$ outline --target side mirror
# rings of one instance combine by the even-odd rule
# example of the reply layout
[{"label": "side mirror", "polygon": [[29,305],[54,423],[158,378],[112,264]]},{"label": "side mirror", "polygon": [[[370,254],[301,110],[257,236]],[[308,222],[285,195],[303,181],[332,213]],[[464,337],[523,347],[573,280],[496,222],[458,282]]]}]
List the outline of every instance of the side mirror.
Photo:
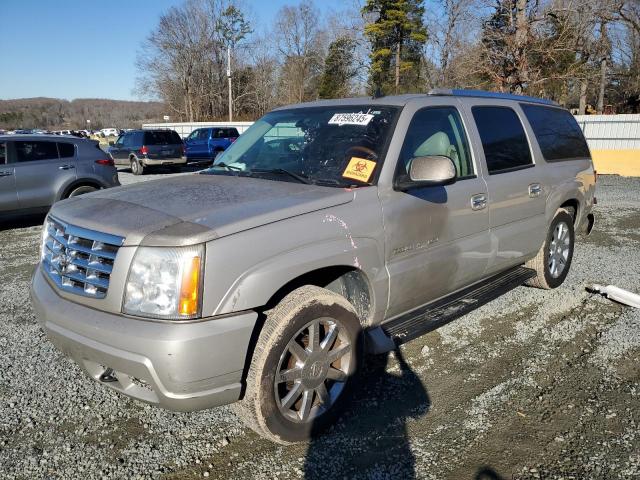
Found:
[{"label": "side mirror", "polygon": [[114,145],[114,141],[110,141],[108,142],[109,146],[113,146]]},{"label": "side mirror", "polygon": [[443,186],[455,183],[457,176],[455,164],[449,157],[437,155],[414,157],[410,163],[409,174],[400,176],[396,182],[396,189],[402,191],[406,191],[412,188],[431,186]]}]

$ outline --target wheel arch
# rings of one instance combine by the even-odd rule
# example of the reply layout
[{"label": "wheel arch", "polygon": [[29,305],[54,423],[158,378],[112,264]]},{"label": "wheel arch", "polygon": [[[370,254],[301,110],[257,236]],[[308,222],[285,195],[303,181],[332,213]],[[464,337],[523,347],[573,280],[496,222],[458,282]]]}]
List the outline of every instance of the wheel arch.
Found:
[{"label": "wheel arch", "polygon": [[79,187],[84,186],[90,186],[95,188],[100,189],[104,188],[104,185],[97,181],[93,179],[81,178],[82,179],[77,179],[72,182],[64,188],[61,195],[58,200],[66,199],[73,190]]},{"label": "wheel arch", "polygon": [[306,285],[311,285],[327,289],[342,296],[349,301],[354,308],[363,326],[368,323],[372,315],[373,297],[371,285],[365,273],[356,267],[348,265],[334,265],[316,269],[297,276],[286,283],[271,296],[264,307],[266,309],[271,309],[290,293],[299,288]]}]

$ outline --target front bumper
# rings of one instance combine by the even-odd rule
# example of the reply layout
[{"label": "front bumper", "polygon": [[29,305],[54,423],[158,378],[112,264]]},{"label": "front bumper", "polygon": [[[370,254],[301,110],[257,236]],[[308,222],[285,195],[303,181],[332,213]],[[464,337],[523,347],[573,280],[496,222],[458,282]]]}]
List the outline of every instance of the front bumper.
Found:
[{"label": "front bumper", "polygon": [[[31,297],[37,319],[54,345],[71,358],[93,379],[134,398],[175,411],[194,411],[231,403],[239,399],[242,386],[241,381],[250,339],[257,319],[257,313],[249,312],[227,317],[218,317],[190,323],[149,321],[95,310],[60,297],[37,266],[31,288]],[[112,369],[116,381],[102,382],[101,378],[107,369]]]}]

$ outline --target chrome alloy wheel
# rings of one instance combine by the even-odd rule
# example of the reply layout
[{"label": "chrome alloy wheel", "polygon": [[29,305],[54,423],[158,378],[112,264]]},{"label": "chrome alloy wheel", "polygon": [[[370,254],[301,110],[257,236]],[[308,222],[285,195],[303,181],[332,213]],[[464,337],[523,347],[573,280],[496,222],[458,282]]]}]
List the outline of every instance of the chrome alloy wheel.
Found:
[{"label": "chrome alloy wheel", "polygon": [[548,264],[549,272],[553,278],[558,278],[563,272],[567,264],[570,251],[570,243],[571,241],[569,228],[567,224],[561,221],[555,227],[549,247],[549,251]]},{"label": "chrome alloy wheel", "polygon": [[337,320],[329,318],[319,318],[308,323],[291,338],[280,358],[274,382],[276,403],[282,415],[291,421],[303,423],[309,422],[328,410],[335,402],[345,387],[350,366],[354,361],[354,352],[345,328]]}]

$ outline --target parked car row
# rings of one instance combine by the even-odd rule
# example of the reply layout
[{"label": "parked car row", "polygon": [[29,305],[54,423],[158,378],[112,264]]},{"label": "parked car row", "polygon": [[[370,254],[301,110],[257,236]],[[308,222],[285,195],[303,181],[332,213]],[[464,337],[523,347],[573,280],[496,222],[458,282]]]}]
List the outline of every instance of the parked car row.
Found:
[{"label": "parked car row", "polygon": [[110,142],[109,153],[117,165],[126,165],[131,167],[132,172],[136,175],[140,175],[151,168],[161,166],[167,166],[176,168],[189,162],[212,162],[219,154],[225,150],[238,138],[239,134],[236,128],[207,127],[195,130],[183,141],[175,130],[132,130],[122,133],[115,142]]},{"label": "parked car row", "polygon": [[6,130],[0,129],[0,135],[9,134],[20,134],[39,135],[43,134],[66,135],[82,137],[88,138],[92,136],[104,137],[117,136],[128,130],[126,130],[115,128],[105,128],[98,130],[90,130],[86,129],[72,130],[68,129],[58,130],[32,129],[24,129]]}]

